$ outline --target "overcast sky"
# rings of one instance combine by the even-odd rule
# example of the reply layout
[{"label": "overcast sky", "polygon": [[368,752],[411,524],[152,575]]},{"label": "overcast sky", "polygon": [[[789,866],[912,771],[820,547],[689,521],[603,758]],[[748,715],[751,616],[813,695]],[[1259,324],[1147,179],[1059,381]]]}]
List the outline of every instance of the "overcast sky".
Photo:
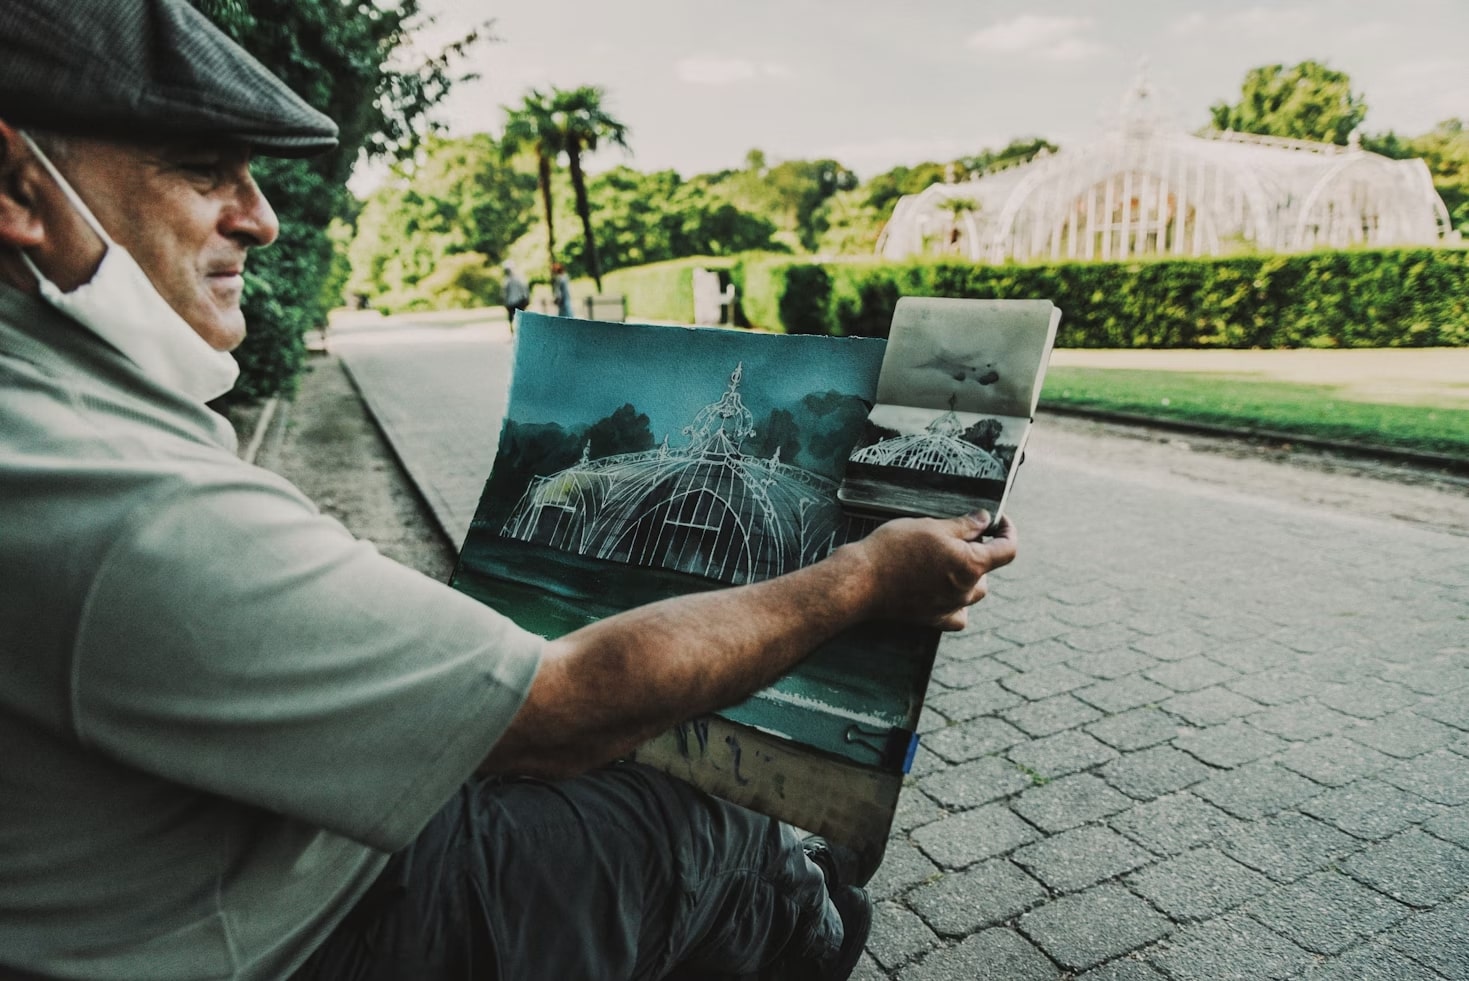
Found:
[{"label": "overcast sky", "polygon": [[440,21],[421,41],[425,49],[489,17],[500,42],[480,46],[472,65],[483,77],[456,92],[444,113],[452,133],[500,132],[504,105],[515,104],[529,87],[600,85],[608,89],[607,107],[631,127],[632,156],[602,155],[593,167],[625,162],[645,171],[671,167],[685,176],[741,165],[749,148],[760,148],[770,160],[834,157],[866,178],[900,163],[950,159],[1033,134],[1071,145],[1098,133],[1114,116],[1143,59],[1163,104],[1179,124],[1191,129],[1205,124],[1210,103],[1236,99],[1244,73],[1253,66],[1314,58],[1349,73],[1368,104],[1367,130],[1415,134],[1450,116],[1469,117],[1469,0],[1288,0],[1250,3],[1221,0],[916,0],[530,0],[515,4],[459,0],[423,0]]}]

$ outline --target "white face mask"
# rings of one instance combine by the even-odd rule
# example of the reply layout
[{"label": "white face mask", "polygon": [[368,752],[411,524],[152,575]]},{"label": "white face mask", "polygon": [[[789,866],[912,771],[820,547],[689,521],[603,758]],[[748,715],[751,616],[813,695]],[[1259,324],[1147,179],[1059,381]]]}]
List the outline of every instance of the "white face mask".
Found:
[{"label": "white face mask", "polygon": [[127,356],[152,379],[201,403],[218,397],[232,389],[240,369],[231,354],[213,349],[164,299],[130,254],[110,238],[88,206],[27,134],[21,135],[74,207],[107,247],[103,258],[92,280],[67,293],[45,277],[23,250],[20,256],[37,279],[41,296],[52,306],[84,325]]}]

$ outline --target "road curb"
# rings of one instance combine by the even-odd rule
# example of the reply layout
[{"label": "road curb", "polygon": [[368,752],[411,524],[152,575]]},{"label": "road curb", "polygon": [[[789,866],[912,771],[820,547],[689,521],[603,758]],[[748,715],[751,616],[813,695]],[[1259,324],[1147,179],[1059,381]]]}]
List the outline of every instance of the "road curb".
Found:
[{"label": "road curb", "polygon": [[275,417],[280,401],[280,396],[272,396],[264,403],[260,412],[254,423],[249,438],[240,454],[241,458],[248,464],[255,464],[261,447]]}]

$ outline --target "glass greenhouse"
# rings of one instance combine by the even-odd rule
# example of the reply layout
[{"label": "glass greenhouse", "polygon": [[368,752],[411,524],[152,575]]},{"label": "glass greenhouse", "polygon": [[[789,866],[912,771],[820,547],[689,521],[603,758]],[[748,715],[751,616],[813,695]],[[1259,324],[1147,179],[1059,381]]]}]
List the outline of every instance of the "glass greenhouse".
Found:
[{"label": "glass greenhouse", "polygon": [[960,182],[940,183],[899,200],[876,246],[879,255],[894,260],[921,254],[957,256],[980,262],[1063,260],[1120,260],[1135,256],[1218,256],[1245,248],[1284,252],[1355,246],[1437,244],[1452,236],[1449,215],[1422,160],[1394,160],[1362,149],[1355,139],[1349,147],[1228,132],[1193,134],[1163,122],[1152,86],[1143,78],[1124,101],[1120,125],[1091,144],[1061,151]]}]

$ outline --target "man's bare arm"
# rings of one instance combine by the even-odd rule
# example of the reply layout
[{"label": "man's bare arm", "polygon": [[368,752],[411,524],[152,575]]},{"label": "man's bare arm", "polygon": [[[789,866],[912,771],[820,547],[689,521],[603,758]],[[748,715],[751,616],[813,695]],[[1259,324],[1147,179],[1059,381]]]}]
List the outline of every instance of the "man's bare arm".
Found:
[{"label": "man's bare arm", "polygon": [[1012,561],[1017,541],[1014,528],[1002,520],[994,537],[979,542],[988,518],[971,516],[949,520],[907,519],[889,522],[861,541],[840,548],[824,561],[781,577],[741,587],[676,597],[639,607],[587,626],[551,643],[525,703],[480,770],[564,777],[614,759],[677,723],[737,702],[774,681],[827,639],[868,619],[901,619],[953,630],[965,626],[968,607],[985,596],[985,573]]}]

